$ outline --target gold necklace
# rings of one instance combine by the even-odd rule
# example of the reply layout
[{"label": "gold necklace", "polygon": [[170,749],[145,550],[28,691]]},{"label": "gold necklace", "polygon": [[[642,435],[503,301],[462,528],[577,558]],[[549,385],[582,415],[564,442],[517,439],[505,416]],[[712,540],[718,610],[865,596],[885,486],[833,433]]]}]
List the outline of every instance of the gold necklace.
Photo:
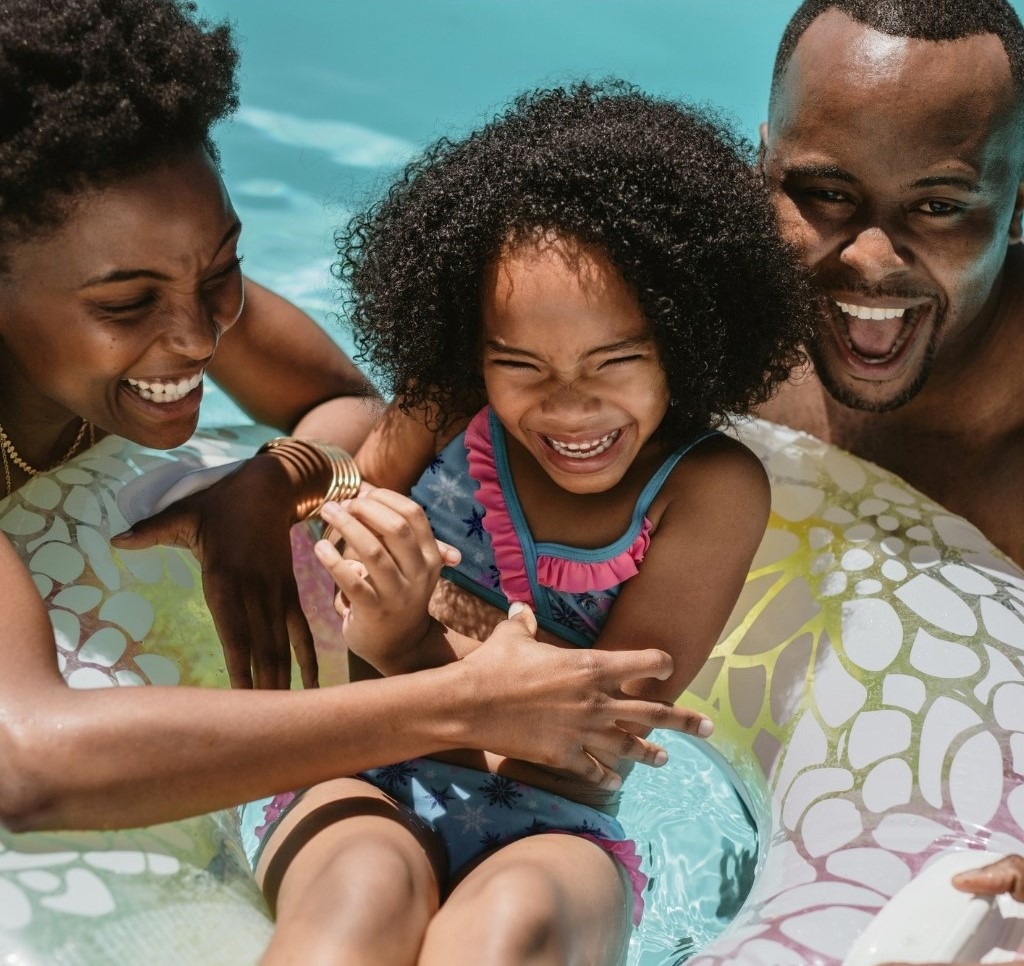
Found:
[{"label": "gold necklace", "polygon": [[5,496],[13,492],[10,464],[12,463],[20,469],[30,477],[34,477],[42,473],[48,472],[65,464],[76,454],[88,429],[89,433],[89,448],[95,444],[95,429],[93,425],[83,418],[82,423],[70,447],[63,456],[45,470],[37,469],[26,462],[17,451],[2,425],[0,425],[0,453],[2,457],[6,490]]}]

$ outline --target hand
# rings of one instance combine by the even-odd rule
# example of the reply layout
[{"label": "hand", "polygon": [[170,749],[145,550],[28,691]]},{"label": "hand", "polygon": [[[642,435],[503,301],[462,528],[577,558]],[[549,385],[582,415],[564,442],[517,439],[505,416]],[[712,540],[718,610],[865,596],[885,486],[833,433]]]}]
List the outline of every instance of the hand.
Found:
[{"label": "hand", "polygon": [[554,768],[611,791],[620,787],[622,779],[614,770],[628,760],[660,767],[668,758],[664,749],[636,734],[656,727],[707,737],[713,731],[712,721],[703,715],[681,707],[630,697],[620,689],[625,682],[650,677],[665,681],[673,672],[673,661],[667,653],[654,649],[639,651],[606,651],[557,647],[536,641],[537,622],[531,609],[522,604],[513,604],[509,618],[498,625],[486,642],[458,663],[474,680],[475,693],[490,696],[479,722],[472,729],[465,745]]},{"label": "hand", "polygon": [[[990,864],[977,869],[960,873],[952,878],[952,883],[958,890],[978,895],[990,896],[1006,893],[1019,902],[1024,902],[1024,857],[1017,855],[1010,855]],[[1007,966],[1024,966],[1024,959],[1015,959]],[[921,964],[889,963],[884,966],[921,966]],[[948,964],[930,963],[923,966],[948,966]],[[980,962],[965,966],[981,966]]]},{"label": "hand", "polygon": [[247,462],[237,471],[207,489],[191,495],[111,540],[122,549],[144,549],[159,543],[189,548],[201,565],[204,593],[221,641],[232,687],[289,688],[293,648],[305,687],[316,687],[318,670],[312,635],[300,604],[292,566],[290,535],[295,503],[292,486],[276,460],[262,457]]},{"label": "hand", "polygon": [[345,644],[353,652],[375,666],[392,663],[423,637],[430,624],[427,608],[444,563],[458,563],[458,551],[436,541],[422,507],[407,497],[387,489],[366,487],[357,498],[341,504],[327,503],[320,515],[345,544],[345,557],[329,540],[318,541],[315,552],[338,586],[335,607],[342,618]]}]

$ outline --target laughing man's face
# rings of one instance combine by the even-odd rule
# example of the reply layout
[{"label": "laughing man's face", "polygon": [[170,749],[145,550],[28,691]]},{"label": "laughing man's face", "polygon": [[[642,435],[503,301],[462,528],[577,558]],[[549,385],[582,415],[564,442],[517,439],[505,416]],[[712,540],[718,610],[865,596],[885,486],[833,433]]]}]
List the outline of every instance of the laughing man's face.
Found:
[{"label": "laughing man's face", "polygon": [[992,318],[998,302],[1008,243],[1021,239],[1022,149],[1016,102],[1007,56],[997,37],[987,34],[941,43],[892,36],[874,31],[833,10],[821,15],[801,37],[774,96],[765,138],[763,162],[784,233],[801,251],[823,294],[823,321],[818,340],[809,348],[821,381],[840,402],[857,409],[885,411],[902,406],[920,390],[932,372],[954,365]]}]

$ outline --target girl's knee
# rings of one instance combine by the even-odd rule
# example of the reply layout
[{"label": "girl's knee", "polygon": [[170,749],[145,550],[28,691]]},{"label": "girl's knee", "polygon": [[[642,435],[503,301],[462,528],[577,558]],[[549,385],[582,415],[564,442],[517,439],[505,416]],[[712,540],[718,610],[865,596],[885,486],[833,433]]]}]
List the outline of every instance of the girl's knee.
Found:
[{"label": "girl's knee", "polygon": [[[473,950],[472,957],[475,962],[492,964],[563,963],[571,960],[573,924],[567,909],[567,897],[564,890],[542,870],[515,866],[481,876],[467,889],[464,883],[457,901],[445,906],[428,929],[427,948],[434,950]],[[436,957],[436,961],[460,962],[469,960],[456,958],[450,953]]]}]

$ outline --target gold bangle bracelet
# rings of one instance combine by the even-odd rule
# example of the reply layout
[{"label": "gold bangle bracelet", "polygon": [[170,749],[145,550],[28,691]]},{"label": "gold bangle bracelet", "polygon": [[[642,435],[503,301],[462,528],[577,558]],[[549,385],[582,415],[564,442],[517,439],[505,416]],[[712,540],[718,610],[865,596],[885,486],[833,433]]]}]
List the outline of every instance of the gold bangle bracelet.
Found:
[{"label": "gold bangle bracelet", "polygon": [[323,471],[325,459],[331,473],[331,481],[325,494],[303,497],[296,504],[296,516],[299,521],[315,518],[327,502],[352,498],[357,495],[361,484],[361,476],[354,459],[347,451],[328,443],[300,438],[283,436],[269,439],[258,448],[257,455],[271,453],[289,463],[296,471],[303,482]]}]

